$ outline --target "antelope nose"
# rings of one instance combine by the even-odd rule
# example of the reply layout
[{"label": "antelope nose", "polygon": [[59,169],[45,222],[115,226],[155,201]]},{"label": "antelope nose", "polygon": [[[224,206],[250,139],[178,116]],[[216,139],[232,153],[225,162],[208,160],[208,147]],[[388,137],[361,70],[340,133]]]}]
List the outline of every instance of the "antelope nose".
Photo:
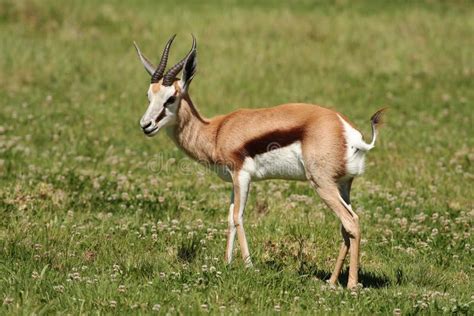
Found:
[{"label": "antelope nose", "polygon": [[140,123],[140,127],[141,125],[142,129],[145,129],[149,127],[152,123],[151,121],[145,122],[141,121]]}]

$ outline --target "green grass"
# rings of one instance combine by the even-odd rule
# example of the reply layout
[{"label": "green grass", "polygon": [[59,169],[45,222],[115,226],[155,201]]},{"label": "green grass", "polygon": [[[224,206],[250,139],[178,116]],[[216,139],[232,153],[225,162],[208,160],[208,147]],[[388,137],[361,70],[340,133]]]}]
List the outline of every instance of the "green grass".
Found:
[{"label": "green grass", "polygon": [[[0,0],[0,314],[155,313],[272,313],[276,311],[301,314],[391,314],[400,310],[402,314],[474,313],[473,259],[474,111],[474,6],[468,1],[319,1],[263,2],[253,5],[253,1],[171,2],[165,5],[154,1],[48,1]],[[139,129],[138,122],[147,105],[145,94],[149,81],[132,48],[135,39],[146,54],[156,60],[170,34],[179,33],[171,54],[170,64],[183,56],[191,44],[190,32],[198,37],[199,68],[190,93],[204,116],[211,116],[243,107],[263,107],[297,100],[338,108],[368,135],[370,114],[382,106],[391,107],[377,147],[368,157],[367,173],[354,183],[353,200],[362,222],[361,290],[351,292],[343,287],[331,288],[324,282],[333,267],[340,242],[339,223],[306,183],[277,181],[254,183],[246,214],[247,232],[255,269],[245,269],[239,257],[229,268],[223,263],[227,212],[230,186],[181,154],[164,134],[148,140]],[[347,271],[340,280],[345,286]]]}]

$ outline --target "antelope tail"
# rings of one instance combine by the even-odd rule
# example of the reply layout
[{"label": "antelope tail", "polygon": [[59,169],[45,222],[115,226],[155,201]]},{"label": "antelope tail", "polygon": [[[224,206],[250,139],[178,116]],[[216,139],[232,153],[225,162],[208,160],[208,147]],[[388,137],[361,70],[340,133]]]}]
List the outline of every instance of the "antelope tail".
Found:
[{"label": "antelope tail", "polygon": [[379,129],[382,126],[383,122],[383,115],[387,108],[382,108],[373,114],[370,120],[371,121],[372,137],[371,141],[368,145],[367,151],[371,149],[375,146],[375,142],[377,138]]}]

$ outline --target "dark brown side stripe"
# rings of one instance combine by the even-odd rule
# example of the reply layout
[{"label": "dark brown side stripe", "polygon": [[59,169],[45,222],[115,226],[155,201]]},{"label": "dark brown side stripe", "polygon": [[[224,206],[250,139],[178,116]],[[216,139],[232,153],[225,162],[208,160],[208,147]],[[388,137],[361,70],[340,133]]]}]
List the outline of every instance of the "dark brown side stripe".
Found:
[{"label": "dark brown side stripe", "polygon": [[242,160],[246,157],[254,157],[257,155],[287,146],[303,138],[304,130],[301,126],[293,129],[285,130],[276,130],[269,133],[264,134],[248,142],[243,146],[239,153],[239,155]]}]

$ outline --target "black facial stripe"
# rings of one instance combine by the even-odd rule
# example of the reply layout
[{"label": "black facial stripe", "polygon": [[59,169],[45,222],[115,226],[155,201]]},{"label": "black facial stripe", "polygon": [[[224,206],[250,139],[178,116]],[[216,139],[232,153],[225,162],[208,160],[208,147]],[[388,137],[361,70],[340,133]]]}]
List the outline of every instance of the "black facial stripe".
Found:
[{"label": "black facial stripe", "polygon": [[157,123],[165,117],[166,115],[165,113],[166,109],[163,109],[160,113],[155,122]]}]

